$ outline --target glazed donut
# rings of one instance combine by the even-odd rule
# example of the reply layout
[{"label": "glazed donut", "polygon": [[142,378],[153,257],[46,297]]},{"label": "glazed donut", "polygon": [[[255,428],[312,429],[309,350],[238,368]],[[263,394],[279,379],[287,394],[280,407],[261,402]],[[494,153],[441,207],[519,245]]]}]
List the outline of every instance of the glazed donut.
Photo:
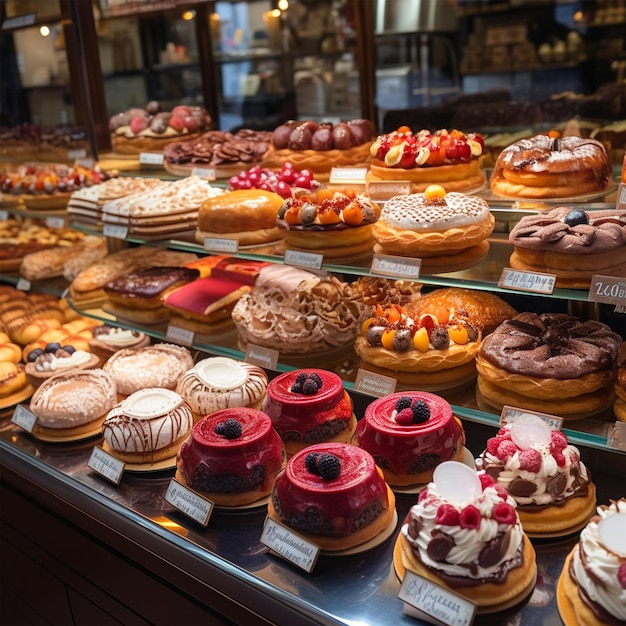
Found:
[{"label": "glazed donut", "polygon": [[442,129],[432,133],[426,130],[413,134],[408,127],[402,127],[390,134],[379,136],[371,147],[372,160],[367,176],[367,181],[411,181],[411,193],[423,192],[431,184],[443,185],[447,191],[466,191],[478,188],[486,182],[486,176],[481,167],[484,144],[482,137],[475,133],[466,134],[458,130],[450,130]]},{"label": "glazed donut", "polygon": [[179,379],[176,390],[190,406],[195,417],[199,418],[219,410],[232,407],[244,407],[259,408],[264,397],[268,381],[265,371],[259,367],[245,362],[241,362],[224,357],[212,357],[200,361]]},{"label": "glazed donut", "polygon": [[341,191],[333,191],[326,189],[321,189],[316,192],[293,198],[287,198],[280,208],[276,222],[282,234],[284,246],[288,249],[302,250],[319,252],[323,251],[333,258],[349,257],[358,252],[372,251],[372,224],[380,217],[380,209],[377,204],[349,189]]},{"label": "glazed donut", "polygon": [[490,212],[488,203],[482,198],[453,192],[448,194],[441,187],[433,186],[422,193],[394,197],[385,203],[380,218],[372,227],[372,235],[383,252],[387,253],[425,258],[437,257],[467,250],[483,243],[491,233],[495,225],[495,219]]},{"label": "glazed donut", "polygon": [[496,194],[508,197],[517,197],[542,199],[572,197],[605,190],[612,185],[612,168],[610,160],[603,145],[598,140],[569,136],[556,139],[545,135],[537,135],[530,138],[522,139],[505,148],[498,157],[490,182],[491,190]]},{"label": "glazed donut", "polygon": [[203,244],[206,237],[219,237],[236,238],[240,245],[252,245],[280,240],[280,236],[276,223],[277,214],[283,203],[283,198],[274,192],[255,189],[230,191],[207,199],[200,205],[198,213],[198,227],[196,233],[196,240]]}]

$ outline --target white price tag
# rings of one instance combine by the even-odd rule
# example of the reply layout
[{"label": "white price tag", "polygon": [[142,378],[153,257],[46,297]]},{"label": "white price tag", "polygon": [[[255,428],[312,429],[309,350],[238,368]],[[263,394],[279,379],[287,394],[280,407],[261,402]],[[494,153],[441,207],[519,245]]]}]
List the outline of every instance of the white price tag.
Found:
[{"label": "white price tag", "polygon": [[401,195],[407,195],[411,193],[411,181],[368,181],[366,187],[366,193],[371,199],[383,201]]},{"label": "white price tag", "polygon": [[421,267],[421,259],[417,258],[409,258],[393,256],[386,256],[375,254],[370,268],[370,273],[374,275],[379,275],[397,278],[404,278],[414,280],[419,278]]},{"label": "white price tag", "polygon": [[290,529],[275,521],[267,517],[265,521],[261,537],[261,542],[283,558],[302,569],[308,573],[312,572],[320,552],[320,547],[294,532]]},{"label": "white price tag", "polygon": [[307,269],[319,270],[322,266],[323,260],[323,255],[321,254],[312,253],[295,250],[286,250],[284,257],[284,264]]},{"label": "white price tag", "polygon": [[164,157],[162,153],[140,153],[140,164],[147,165],[163,165]]},{"label": "white price tag", "polygon": [[516,270],[509,268],[504,268],[501,275],[498,285],[502,288],[507,288],[516,290],[546,294],[552,294],[555,288],[556,282],[556,275],[550,274],[530,272],[521,270]]},{"label": "white price tag", "polygon": [[477,606],[466,598],[438,585],[407,570],[398,596],[402,600],[414,611],[405,611],[435,624],[449,626],[470,626],[473,622]]},{"label": "white price tag", "polygon": [[333,167],[330,172],[329,181],[330,184],[365,184],[367,171],[367,167]]},{"label": "white price tag", "polygon": [[6,221],[9,219],[9,215],[8,211],[4,210],[0,210],[0,221]]},{"label": "white price tag", "polygon": [[24,278],[20,278],[17,283],[16,286],[17,289],[23,291],[30,291],[31,287],[31,282],[28,280]]},{"label": "white price tag", "polygon": [[165,494],[165,500],[178,510],[203,526],[207,526],[214,505],[211,501],[204,498],[195,492],[189,489],[174,479],[172,479],[169,484]]},{"label": "white price tag", "polygon": [[128,232],[128,227],[108,223],[103,224],[103,236],[108,237],[119,239],[126,239]]},{"label": "white price tag", "polygon": [[66,223],[64,217],[60,217],[48,216],[45,222],[47,227],[60,229],[64,228]]},{"label": "white price tag", "polygon": [[275,370],[279,359],[279,351],[264,347],[252,344],[248,344],[246,350],[245,361],[251,364],[268,369]]},{"label": "white price tag", "polygon": [[355,380],[354,387],[356,391],[377,397],[382,397],[394,393],[397,382],[395,378],[373,373],[367,370],[359,369]]},{"label": "white price tag", "polygon": [[190,330],[174,326],[168,326],[165,337],[167,341],[188,347],[192,347],[194,340],[194,332]]},{"label": "white price tag", "polygon": [[12,417],[11,422],[15,424],[27,432],[32,433],[32,432],[37,420],[36,416],[22,405],[17,405],[14,410]]},{"label": "white price tag", "polygon": [[107,452],[99,446],[94,446],[89,460],[87,464],[90,469],[116,485],[119,485],[124,471],[125,464]]},{"label": "white price tag", "polygon": [[203,246],[206,251],[217,253],[227,253],[235,255],[239,250],[239,242],[237,239],[223,238],[207,238],[204,239]]},{"label": "white price tag", "polygon": [[87,153],[87,151],[83,148],[84,149],[79,149],[69,150],[67,156],[69,161],[70,160],[75,160],[73,161],[86,159]]},{"label": "white price tag", "polygon": [[516,421],[523,421],[530,417],[537,417],[543,421],[553,430],[561,430],[563,422],[563,418],[556,416],[509,406],[503,406],[500,419],[500,424],[502,425]]},{"label": "white price tag", "polygon": [[193,168],[191,174],[192,176],[196,176],[201,178],[205,178],[213,182],[216,178],[216,173],[214,168]]}]

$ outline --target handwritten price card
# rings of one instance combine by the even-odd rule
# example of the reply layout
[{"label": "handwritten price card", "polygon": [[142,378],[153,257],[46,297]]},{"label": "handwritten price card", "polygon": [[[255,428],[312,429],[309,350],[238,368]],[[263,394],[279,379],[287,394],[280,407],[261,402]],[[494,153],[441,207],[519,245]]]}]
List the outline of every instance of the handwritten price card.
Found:
[{"label": "handwritten price card", "polygon": [[308,541],[281,524],[267,517],[265,522],[261,538],[261,542],[280,556],[309,573],[312,571],[319,555],[320,550],[319,546]]},{"label": "handwritten price card", "polygon": [[108,453],[104,449],[99,446],[94,446],[89,460],[87,464],[90,469],[116,485],[119,485],[124,471],[125,464]]},{"label": "handwritten price card", "polygon": [[595,302],[613,304],[620,307],[626,307],[626,278],[598,275],[594,275],[591,281],[589,293],[589,300]]},{"label": "handwritten price card", "polygon": [[530,272],[508,268],[504,268],[498,284],[502,288],[514,289],[515,290],[545,294],[552,294],[556,284],[556,275]]},{"label": "handwritten price card", "polygon": [[174,479],[172,479],[169,484],[165,496],[165,500],[181,512],[189,517],[203,526],[207,526],[214,505],[211,501],[204,498],[195,492],[189,489]]}]

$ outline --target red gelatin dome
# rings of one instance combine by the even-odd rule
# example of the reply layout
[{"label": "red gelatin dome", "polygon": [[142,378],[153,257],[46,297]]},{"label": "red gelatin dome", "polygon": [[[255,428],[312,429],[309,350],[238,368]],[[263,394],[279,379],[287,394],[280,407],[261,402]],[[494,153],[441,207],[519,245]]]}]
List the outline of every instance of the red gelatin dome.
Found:
[{"label": "red gelatin dome", "polygon": [[[281,521],[299,531],[320,537],[327,536],[332,540],[344,538],[356,533],[379,518],[387,522],[390,518],[389,510],[394,508],[395,501],[391,502],[392,495],[372,457],[368,452],[352,444],[332,443],[323,443],[308,447],[295,454],[288,462],[285,469],[276,480],[272,496],[272,504],[275,513]],[[340,461],[341,468],[338,476],[330,480],[310,471],[306,464],[306,457],[311,453],[335,455]]]},{"label": "red gelatin dome", "polygon": [[[407,486],[430,482],[435,467],[443,461],[458,460],[462,457],[465,438],[461,423],[453,416],[450,404],[439,396],[428,392],[408,391],[387,395],[372,402],[365,410],[364,418],[358,423],[354,439],[358,445],[372,454],[377,464],[382,468],[387,482],[393,486]],[[424,402],[428,408],[428,415],[424,422],[408,423],[396,419],[398,402],[402,398],[409,398],[412,407],[418,401]]]},{"label": "red gelatin dome", "polygon": [[[285,443],[286,452],[293,454],[308,445],[331,441],[345,443],[350,439],[356,425],[356,420],[353,416],[353,408],[351,399],[343,387],[343,380],[335,373],[319,369],[302,369],[280,375],[269,382],[261,409],[269,415],[274,426]],[[321,386],[309,393],[294,390],[294,385],[299,376],[309,377],[316,374],[321,381]]]},{"label": "red gelatin dome", "polygon": [[[212,494],[212,499],[219,504],[241,504],[254,501],[270,493],[275,479],[283,464],[283,449],[282,442],[269,417],[260,410],[244,407],[234,407],[221,410],[204,417],[194,426],[188,440],[182,444],[178,454],[178,472],[192,488]],[[229,438],[215,431],[217,425],[231,419],[241,424],[241,435]]]}]

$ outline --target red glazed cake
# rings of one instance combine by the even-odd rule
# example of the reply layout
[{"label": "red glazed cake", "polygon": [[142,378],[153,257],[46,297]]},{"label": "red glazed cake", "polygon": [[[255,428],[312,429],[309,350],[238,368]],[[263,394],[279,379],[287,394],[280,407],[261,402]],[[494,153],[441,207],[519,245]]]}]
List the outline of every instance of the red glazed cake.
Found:
[{"label": "red glazed cake", "polygon": [[284,454],[281,441],[268,416],[260,410],[241,407],[220,410],[201,419],[193,428],[190,436],[181,446],[178,453],[176,479],[204,494],[217,505],[228,506],[240,506],[254,503],[270,494],[275,479],[282,467]]},{"label": "red glazed cake", "polygon": [[461,422],[453,416],[450,404],[444,399],[428,392],[409,391],[391,394],[373,401],[365,410],[364,418],[358,423],[355,435],[355,443],[369,452],[382,470],[386,481],[390,486],[408,487],[426,483],[432,479],[434,469],[442,462],[461,459],[464,452],[465,435]]},{"label": "red glazed cake", "polygon": [[341,377],[331,372],[319,369],[304,369],[285,373],[270,381],[262,408],[270,417],[275,428],[281,437],[288,455],[294,454],[306,446],[323,442],[348,442],[356,429],[356,420],[351,399],[344,389]]},{"label": "red glazed cake", "polygon": [[368,452],[354,445],[339,443],[325,443],[312,446],[297,453],[289,460],[285,469],[276,480],[268,508],[269,517],[289,527],[327,551],[341,551],[360,545],[373,539],[393,523],[395,510],[395,497],[383,479],[382,473]]}]

